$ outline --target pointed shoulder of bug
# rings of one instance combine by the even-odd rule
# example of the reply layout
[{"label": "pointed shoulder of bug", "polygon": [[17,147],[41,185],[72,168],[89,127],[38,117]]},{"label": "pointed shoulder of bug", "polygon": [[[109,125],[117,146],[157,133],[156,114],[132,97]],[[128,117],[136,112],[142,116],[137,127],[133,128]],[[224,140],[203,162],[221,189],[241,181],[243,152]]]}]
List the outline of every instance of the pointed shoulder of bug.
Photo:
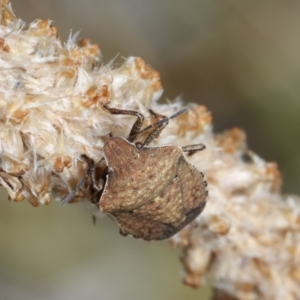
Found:
[{"label": "pointed shoulder of bug", "polygon": [[199,170],[192,164],[188,161],[184,155],[183,155],[178,165],[178,176],[180,180],[181,184],[181,193],[183,201],[183,205],[186,210],[189,211],[199,206],[203,203],[205,204],[207,200],[208,192],[207,186],[208,186],[204,173]]}]

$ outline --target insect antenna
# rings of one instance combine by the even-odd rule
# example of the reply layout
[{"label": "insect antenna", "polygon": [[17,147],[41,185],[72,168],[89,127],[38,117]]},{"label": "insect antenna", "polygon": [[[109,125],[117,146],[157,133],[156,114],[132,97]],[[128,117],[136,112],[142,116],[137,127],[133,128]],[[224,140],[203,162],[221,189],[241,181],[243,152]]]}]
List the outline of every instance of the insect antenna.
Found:
[{"label": "insect antenna", "polygon": [[70,193],[61,201],[61,205],[63,206],[69,202],[74,196],[79,189],[80,191],[81,186],[83,185],[87,178],[90,174],[89,173],[91,172],[88,172],[79,182],[74,190],[70,191],[72,192]]},{"label": "insect antenna", "polygon": [[166,122],[171,119],[175,118],[183,114],[189,110],[188,106],[187,108],[185,108],[170,116],[171,117],[166,117],[163,119],[157,122],[156,123],[156,124],[160,124]]},{"label": "insect antenna", "polygon": [[136,133],[133,137],[135,137],[140,134],[154,127],[159,127],[157,126],[161,125],[165,123],[168,123],[169,120],[177,117],[181,115],[189,110],[189,108],[185,108],[181,110],[174,114],[169,117],[166,117],[162,119],[157,122],[146,127],[140,131]]}]

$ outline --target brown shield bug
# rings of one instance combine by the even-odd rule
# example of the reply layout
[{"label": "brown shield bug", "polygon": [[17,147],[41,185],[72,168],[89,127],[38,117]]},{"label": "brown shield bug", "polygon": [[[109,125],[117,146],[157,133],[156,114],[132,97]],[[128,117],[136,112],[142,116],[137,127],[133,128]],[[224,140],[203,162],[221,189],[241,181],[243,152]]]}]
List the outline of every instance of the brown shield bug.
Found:
[{"label": "brown shield bug", "polygon": [[[89,170],[86,175],[78,184],[76,188],[62,201],[62,205],[66,204],[81,187],[87,178],[91,178],[92,183],[90,187],[94,194],[92,201],[104,212],[113,217],[118,224],[122,235],[132,235],[137,238],[141,238],[145,240],[159,240],[169,238],[195,219],[205,207],[207,194],[207,183],[202,172],[198,171],[185,157],[184,152],[191,153],[205,149],[204,144],[199,144],[182,147],[173,145],[156,147],[148,147],[149,143],[160,133],[170,120],[187,111],[187,109],[182,110],[168,118],[164,117],[159,121],[141,130],[144,118],[139,112],[111,108],[106,105],[104,107],[112,114],[137,116],[136,120],[127,139],[120,137],[110,137],[103,146],[103,158],[96,164],[83,154],[89,165]],[[150,132],[143,143],[134,143],[137,136],[148,131]],[[100,175],[96,173],[96,168],[102,164]],[[157,116],[162,116],[151,112]]]}]

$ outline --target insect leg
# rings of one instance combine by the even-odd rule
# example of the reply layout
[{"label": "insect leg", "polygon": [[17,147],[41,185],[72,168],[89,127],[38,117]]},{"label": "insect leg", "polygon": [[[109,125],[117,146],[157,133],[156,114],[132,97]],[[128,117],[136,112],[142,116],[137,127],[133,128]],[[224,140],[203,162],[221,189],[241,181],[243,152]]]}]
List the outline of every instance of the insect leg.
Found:
[{"label": "insect leg", "polygon": [[148,126],[142,130],[135,134],[137,135],[150,129],[153,128],[153,129],[150,133],[146,139],[143,144],[143,146],[146,146],[151,143],[151,142],[154,138],[158,137],[161,132],[168,124],[170,119],[172,119],[188,111],[189,108],[186,108],[174,114],[169,117],[165,117],[161,115],[157,114],[151,110],[149,110],[151,114],[152,114],[157,117],[157,116],[161,116],[164,118],[159,121],[155,123]]},{"label": "insect leg", "polygon": [[[160,123],[159,125],[156,125],[157,122],[148,126],[144,129],[138,133],[138,134],[147,130],[151,128],[153,128],[152,132],[150,133],[146,139],[143,144],[143,146],[150,144],[153,139],[159,136],[160,133],[168,123],[168,121],[167,121],[163,123],[165,124]],[[151,109],[148,110],[151,115],[158,120],[159,120],[158,122],[162,120],[169,120],[169,118],[164,115],[156,113]]]},{"label": "insect leg", "polygon": [[90,176],[92,181],[92,185],[93,187],[96,191],[97,192],[100,190],[102,190],[104,185],[104,181],[103,179],[97,180],[95,176],[95,167],[101,163],[104,159],[105,158],[101,158],[101,160],[96,163],[98,164],[95,164],[93,159],[90,158],[86,155],[84,154],[80,156],[85,159],[88,164],[88,173]]},{"label": "insect leg", "polygon": [[157,119],[162,119],[166,118],[166,116],[161,114],[159,114],[155,112],[151,109],[147,110],[149,111],[149,113]]},{"label": "insect leg", "polygon": [[93,187],[94,187],[96,191],[91,195],[91,202],[93,203],[97,203],[99,202],[101,193],[98,192],[101,192],[103,190],[105,182],[103,179],[100,179],[97,183],[96,188],[94,184],[93,183]]},{"label": "insect leg", "polygon": [[103,189],[104,182],[101,182],[104,180],[100,180],[98,183],[95,177],[95,165],[96,167],[99,163],[105,159],[103,158],[96,164],[94,164],[94,161],[84,154],[80,156],[85,159],[88,164],[89,167],[87,172],[84,177],[80,180],[74,190],[73,190],[62,200],[61,204],[62,206],[66,204],[75,196],[76,192],[80,190],[80,189],[88,178],[91,177],[92,179],[93,186],[97,192],[102,189]]},{"label": "insect leg", "polygon": [[99,200],[99,192],[103,190],[105,182],[101,177],[98,181],[96,178],[95,173],[96,175],[95,168],[95,167],[101,163],[104,159],[105,158],[103,158],[95,164],[93,159],[90,158],[84,154],[85,155],[81,155],[87,162],[89,167],[88,172],[90,175],[92,183],[92,187],[94,190],[91,196],[91,202],[93,203],[97,203]]},{"label": "insect leg", "polygon": [[113,108],[111,108],[107,105],[104,105],[104,109],[105,107],[111,114],[122,115],[130,115],[138,117],[131,129],[128,139],[129,142],[133,142],[135,137],[140,131],[142,127],[144,120],[144,116],[138,112],[137,111],[125,110]]},{"label": "insect leg", "polygon": [[160,124],[150,132],[143,144],[143,147],[149,145],[152,141],[154,139],[159,136],[159,135],[164,128],[168,125],[168,122],[166,122],[161,124]]},{"label": "insect leg", "polygon": [[[186,108],[174,114],[169,117],[165,117],[159,121],[155,123],[148,126],[136,133],[135,133],[134,137],[135,137],[140,134],[152,128],[157,127],[159,125],[167,123],[166,125],[168,124],[169,120],[174,118],[188,111],[189,109],[190,108]],[[153,112],[154,114],[159,115]]]}]

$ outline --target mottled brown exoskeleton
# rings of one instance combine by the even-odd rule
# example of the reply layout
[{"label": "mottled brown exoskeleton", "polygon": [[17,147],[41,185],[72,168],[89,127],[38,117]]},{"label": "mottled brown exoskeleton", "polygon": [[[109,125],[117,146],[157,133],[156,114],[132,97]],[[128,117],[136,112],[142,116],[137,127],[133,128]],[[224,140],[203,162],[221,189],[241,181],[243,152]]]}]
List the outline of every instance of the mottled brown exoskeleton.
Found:
[{"label": "mottled brown exoskeleton", "polygon": [[[159,240],[169,238],[197,217],[205,207],[207,194],[206,183],[203,173],[197,170],[185,157],[184,152],[191,153],[205,149],[204,145],[200,144],[182,147],[173,145],[157,147],[149,147],[148,145],[162,130],[168,124],[169,120],[187,111],[187,108],[167,118],[163,119],[141,130],[144,118],[139,112],[110,108],[106,104],[105,108],[112,114],[137,116],[136,120],[127,139],[120,137],[110,137],[105,143],[103,149],[104,156],[96,165],[85,156],[89,164],[89,170],[87,174],[78,184],[75,190],[64,199],[62,204],[67,203],[81,187],[85,180],[90,177],[93,183],[92,188],[95,193],[92,200],[101,210],[114,218],[118,224],[122,235],[129,235],[146,240]],[[133,143],[138,135],[150,131],[143,143]],[[104,163],[100,177],[95,174],[96,166]],[[151,112],[157,116],[161,115]]]}]

